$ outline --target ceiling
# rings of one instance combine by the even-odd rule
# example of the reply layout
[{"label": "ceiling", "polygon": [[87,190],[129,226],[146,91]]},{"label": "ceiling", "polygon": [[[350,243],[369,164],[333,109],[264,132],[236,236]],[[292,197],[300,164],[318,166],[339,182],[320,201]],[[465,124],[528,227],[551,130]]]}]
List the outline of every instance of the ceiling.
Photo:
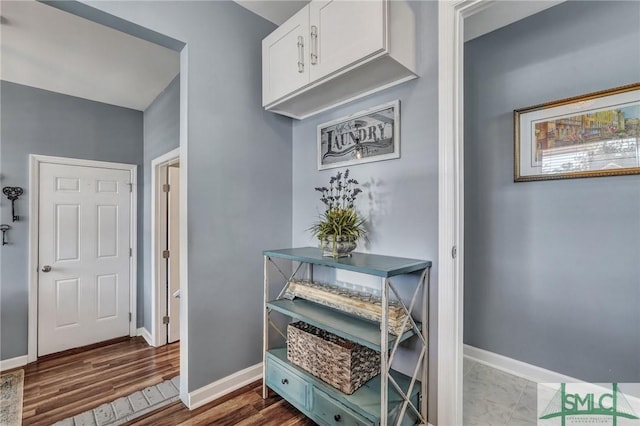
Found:
[{"label": "ceiling", "polygon": [[278,25],[280,25],[306,5],[311,0],[234,0],[235,2],[258,15]]},{"label": "ceiling", "polygon": [[159,95],[179,72],[179,54],[174,51],[79,17],[33,0],[23,1],[4,1],[0,2],[0,79],[24,85],[142,111]]}]

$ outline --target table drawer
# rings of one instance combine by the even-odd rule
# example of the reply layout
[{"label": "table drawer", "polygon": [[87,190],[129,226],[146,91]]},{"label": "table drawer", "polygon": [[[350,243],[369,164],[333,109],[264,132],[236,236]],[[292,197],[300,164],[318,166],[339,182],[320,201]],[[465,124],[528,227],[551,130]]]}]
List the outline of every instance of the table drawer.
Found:
[{"label": "table drawer", "polygon": [[314,387],[313,390],[313,414],[325,424],[329,425],[362,426],[372,426],[373,423],[346,407],[323,392]]},{"label": "table drawer", "polygon": [[308,408],[308,402],[309,388],[310,384],[282,365],[267,358],[266,373],[266,382],[267,386],[274,390],[284,398],[293,403],[298,405],[303,408]]}]

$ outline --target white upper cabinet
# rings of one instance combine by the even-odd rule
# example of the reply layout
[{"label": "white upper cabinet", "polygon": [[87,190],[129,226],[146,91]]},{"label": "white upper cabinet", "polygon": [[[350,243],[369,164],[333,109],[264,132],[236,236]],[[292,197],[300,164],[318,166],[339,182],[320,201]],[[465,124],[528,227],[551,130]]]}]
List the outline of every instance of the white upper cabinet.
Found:
[{"label": "white upper cabinet", "polygon": [[263,106],[268,110],[295,118],[301,119],[369,94],[417,77],[415,69],[415,18],[411,8],[404,0],[312,0],[309,4],[263,40],[262,49],[263,59]]},{"label": "white upper cabinet", "polygon": [[262,41],[263,87],[263,100],[275,100],[304,86],[309,83],[309,50],[308,46],[309,36],[309,6],[307,5]]},{"label": "white upper cabinet", "polygon": [[363,58],[383,51],[385,47],[384,0],[360,1],[318,0],[310,2],[310,47],[311,59],[310,76],[312,81],[321,78]]}]

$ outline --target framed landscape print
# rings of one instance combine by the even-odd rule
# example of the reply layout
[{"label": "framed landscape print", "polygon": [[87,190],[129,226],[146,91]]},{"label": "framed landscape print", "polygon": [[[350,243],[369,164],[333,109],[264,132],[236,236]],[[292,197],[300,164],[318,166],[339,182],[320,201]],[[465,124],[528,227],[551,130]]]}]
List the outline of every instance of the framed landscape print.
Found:
[{"label": "framed landscape print", "polygon": [[317,129],[318,159],[318,169],[322,170],[332,168],[399,158],[400,154],[400,102],[397,100],[392,102],[336,120],[321,124]]},{"label": "framed landscape print", "polygon": [[640,174],[640,83],[522,109],[514,111],[515,149],[514,180],[518,182],[527,181],[632,174]]}]

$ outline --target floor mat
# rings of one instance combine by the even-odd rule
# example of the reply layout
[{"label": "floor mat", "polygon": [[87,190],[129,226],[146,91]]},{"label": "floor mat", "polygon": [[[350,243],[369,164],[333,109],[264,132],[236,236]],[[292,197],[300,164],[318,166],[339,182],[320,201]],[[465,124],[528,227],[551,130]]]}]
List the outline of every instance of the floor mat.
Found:
[{"label": "floor mat", "polygon": [[172,379],[165,381],[157,385],[148,387],[140,391],[135,392],[128,396],[119,398],[109,403],[102,404],[101,406],[55,423],[54,426],[111,426],[120,425],[142,416],[179,400],[179,375]]},{"label": "floor mat", "polygon": [[2,374],[0,377],[0,424],[8,426],[20,426],[22,422],[23,388],[24,386],[24,370],[20,369],[9,373]]}]

